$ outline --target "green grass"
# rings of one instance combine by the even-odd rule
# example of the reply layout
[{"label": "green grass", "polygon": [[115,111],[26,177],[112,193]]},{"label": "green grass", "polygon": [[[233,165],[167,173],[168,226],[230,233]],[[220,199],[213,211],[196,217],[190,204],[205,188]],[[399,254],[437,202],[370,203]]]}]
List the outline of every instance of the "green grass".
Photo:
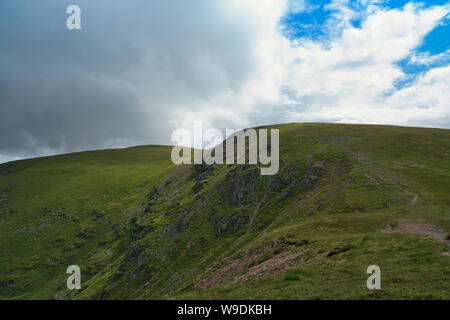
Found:
[{"label": "green grass", "polygon": [[[174,166],[170,160],[171,147],[153,146],[87,152],[19,161],[0,166],[0,299],[7,299],[380,299],[449,299],[450,258],[442,253],[450,251],[446,243],[410,234],[384,234],[379,231],[387,226],[396,229],[400,219],[425,220],[438,225],[448,235],[450,228],[450,130],[385,126],[326,124],[287,124],[273,127],[280,128],[280,172],[274,176],[259,176],[257,167],[243,165],[202,167]],[[82,274],[82,290],[69,292],[65,286],[67,265],[79,264]],[[366,289],[367,267],[373,264],[380,266],[382,275],[382,290]],[[231,190],[237,188],[244,195],[238,202],[232,201]]]},{"label": "green grass", "polygon": [[[0,178],[0,193],[6,194],[7,200],[1,205],[0,242],[0,250],[3,254],[0,260],[0,278],[15,282],[13,287],[0,286],[0,294],[18,298],[47,298],[53,296],[57,284],[65,278],[65,266],[76,263],[83,264],[88,274],[111,262],[107,250],[113,252],[114,244],[108,231],[111,226],[120,223],[124,212],[130,208],[139,196],[174,168],[166,159],[170,154],[170,148],[160,146],[88,152],[28,160],[11,163],[7,168],[6,174]],[[92,230],[87,239],[77,236],[80,231],[88,228]],[[99,258],[93,261],[88,256],[94,252]],[[97,219],[96,212],[101,212],[102,217]]]}]

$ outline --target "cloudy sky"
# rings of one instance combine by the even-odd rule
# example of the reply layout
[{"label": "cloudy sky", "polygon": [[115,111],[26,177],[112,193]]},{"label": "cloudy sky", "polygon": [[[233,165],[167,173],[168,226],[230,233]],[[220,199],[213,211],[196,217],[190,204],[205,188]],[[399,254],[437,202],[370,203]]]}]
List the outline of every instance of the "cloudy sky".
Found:
[{"label": "cloudy sky", "polygon": [[[292,122],[308,122],[373,123],[450,128],[450,5],[448,0],[419,2],[398,0],[203,0],[190,1],[165,0],[0,0],[0,162],[21,158],[83,150],[149,144],[170,144],[171,131],[178,127],[189,127],[193,120],[203,120],[205,127],[242,128],[262,124]],[[66,7],[76,3],[81,9],[81,30],[67,30],[66,25]]]}]

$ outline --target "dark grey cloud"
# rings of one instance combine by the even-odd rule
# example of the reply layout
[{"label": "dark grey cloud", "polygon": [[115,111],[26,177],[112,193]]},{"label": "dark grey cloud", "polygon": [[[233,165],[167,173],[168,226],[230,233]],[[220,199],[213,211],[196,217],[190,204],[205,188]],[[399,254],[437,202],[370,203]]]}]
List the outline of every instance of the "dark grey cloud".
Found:
[{"label": "dark grey cloud", "polygon": [[[12,158],[90,149],[152,143],[170,143],[171,120],[182,111],[188,113],[195,109],[198,101],[206,101],[223,90],[237,91],[253,71],[251,38],[255,28],[245,16],[225,11],[226,2],[204,0],[192,1],[100,0],[57,1],[53,0],[3,0],[0,4],[0,161]],[[82,12],[82,30],[68,30],[66,26],[66,8],[71,4],[80,5]]]}]

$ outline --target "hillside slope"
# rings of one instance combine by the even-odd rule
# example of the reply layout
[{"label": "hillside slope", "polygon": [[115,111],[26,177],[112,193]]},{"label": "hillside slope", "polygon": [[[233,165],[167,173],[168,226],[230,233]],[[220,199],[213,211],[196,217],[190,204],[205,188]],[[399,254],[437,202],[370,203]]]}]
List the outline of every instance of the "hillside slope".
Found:
[{"label": "hillside slope", "polygon": [[[148,146],[125,149],[87,152],[13,162],[0,167],[0,299],[167,299],[187,298],[192,299],[342,299],[351,298],[450,299],[450,261],[449,252],[450,210],[450,130],[366,125],[312,124],[287,124],[273,127],[280,128],[280,171],[274,176],[260,176],[258,167],[251,165],[172,165],[170,158],[171,147]],[[79,265],[82,273],[82,290],[69,292],[66,287],[66,267],[73,264]],[[374,264],[380,266],[382,274],[382,289],[373,291],[366,289],[367,267]]]}]

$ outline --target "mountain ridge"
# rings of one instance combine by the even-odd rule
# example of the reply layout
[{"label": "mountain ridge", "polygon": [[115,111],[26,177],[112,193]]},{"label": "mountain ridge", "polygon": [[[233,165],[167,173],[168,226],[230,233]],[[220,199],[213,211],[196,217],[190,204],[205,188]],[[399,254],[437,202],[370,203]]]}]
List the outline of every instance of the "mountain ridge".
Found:
[{"label": "mountain ridge", "polygon": [[[397,298],[403,299],[420,298],[449,299],[449,264],[447,236],[450,229],[449,197],[450,130],[389,126],[308,123],[261,126],[280,129],[280,171],[273,176],[260,176],[257,165],[173,165],[170,160],[170,146],[140,146],[121,149],[94,151],[17,161],[1,165],[0,184],[0,247],[6,254],[0,258],[0,298],[75,299],[175,299],[179,298],[226,299]],[[67,291],[65,268],[72,264],[80,265],[82,275],[82,291]],[[374,263],[382,269],[382,289],[372,291],[365,288],[366,268]],[[409,232],[420,225],[434,230],[440,240],[426,237],[426,232]]]}]

